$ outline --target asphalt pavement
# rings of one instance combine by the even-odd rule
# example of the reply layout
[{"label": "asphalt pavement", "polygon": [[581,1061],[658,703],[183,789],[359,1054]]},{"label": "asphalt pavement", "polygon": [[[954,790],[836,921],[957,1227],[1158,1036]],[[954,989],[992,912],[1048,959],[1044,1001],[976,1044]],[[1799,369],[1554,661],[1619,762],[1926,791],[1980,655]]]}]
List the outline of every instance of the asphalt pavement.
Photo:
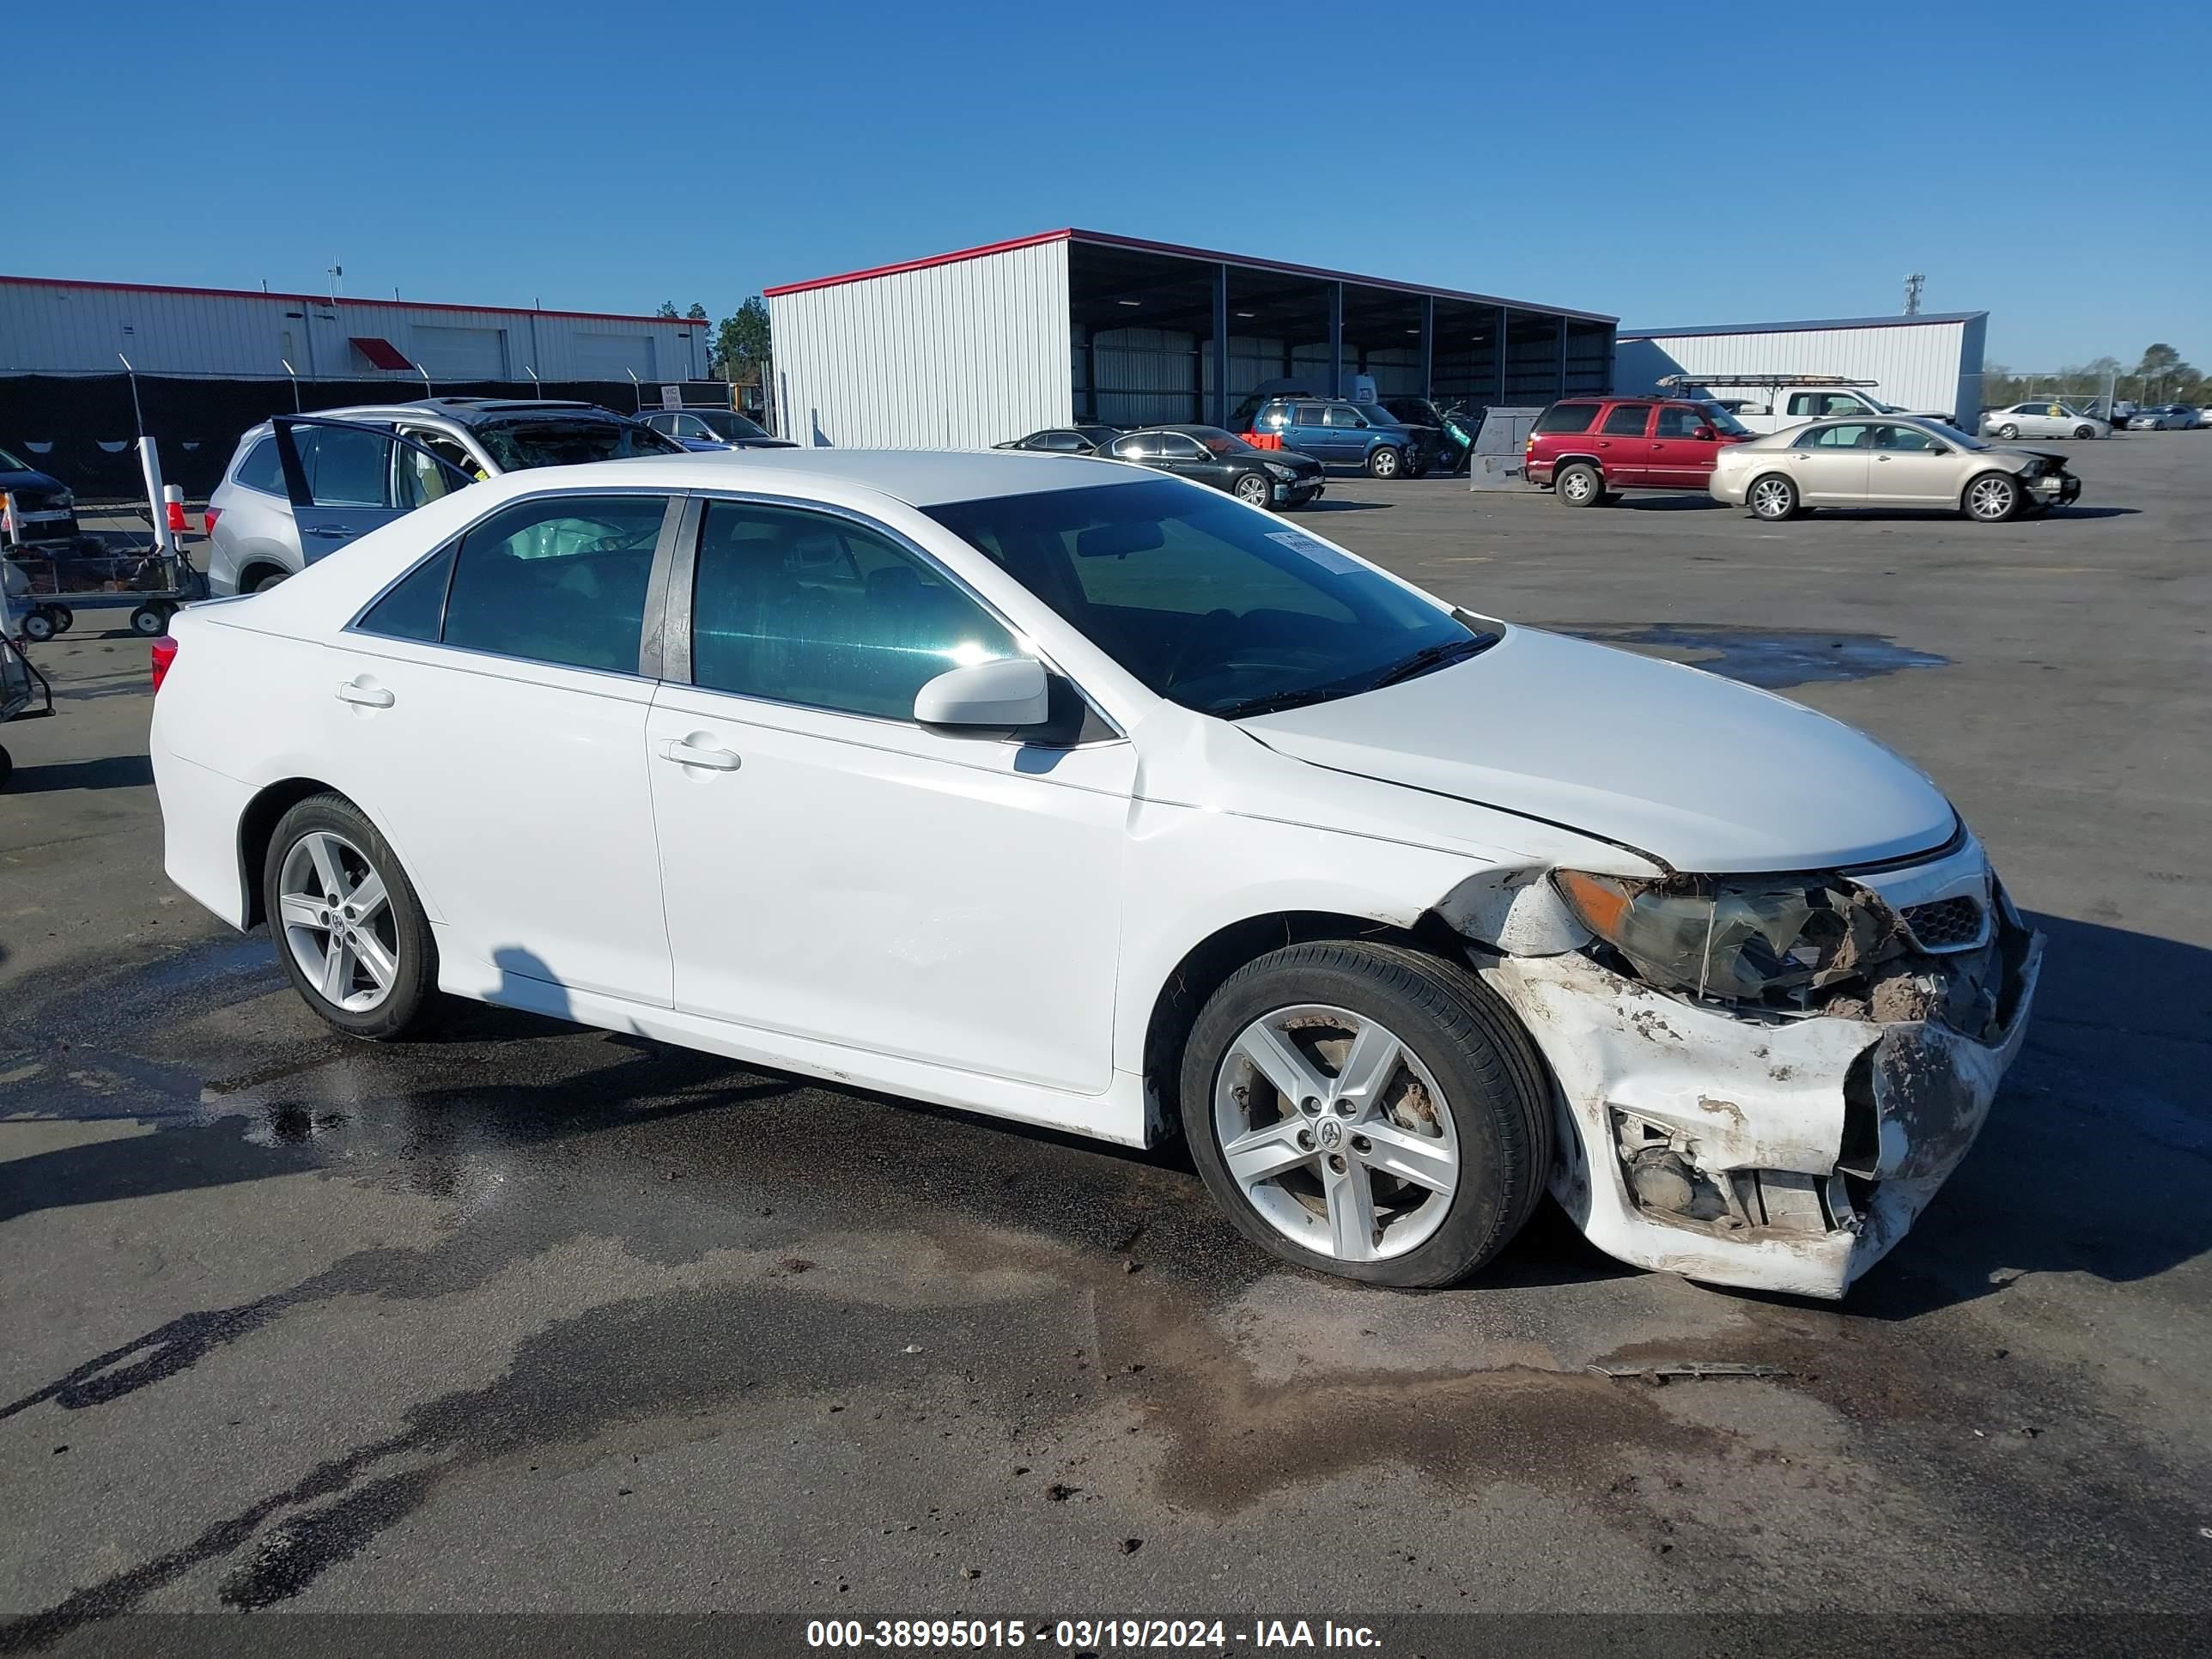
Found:
[{"label": "asphalt pavement", "polygon": [[[0,1645],[115,1650],[140,1614],[732,1612],[819,1618],[1182,1616],[1230,1621],[1547,1615],[1565,1650],[1591,1645],[1570,1615],[1666,1616],[1698,1652],[1763,1651],[1894,1618],[1954,1617],[1958,1642],[2022,1646],[2060,1614],[2100,1638],[2212,1611],[2212,1051],[2211,766],[2212,434],[2143,434],[2066,450],[2088,485],[2078,510],[2012,526],[1835,514],[1772,527],[1689,496],[1583,511],[1443,481],[1340,482],[1303,522],[1473,608],[1707,665],[1858,723],[1926,767],[1954,797],[2051,945],[2036,1024],[1980,1144],[1911,1237],[1839,1306],[1717,1291],[1611,1263],[1547,1208],[1480,1283],[1443,1294],[1382,1293],[1285,1269],[1237,1240],[1176,1146],[1140,1156],[480,1007],[454,1007],[429,1040],[374,1048],[335,1037],[283,986],[266,938],[233,936],[166,884],[146,749],[146,645],[87,625],[37,653],[58,685],[58,718],[0,731],[18,764],[0,823]],[[1651,1384],[1593,1375],[1589,1364],[1675,1360],[1772,1367],[1781,1374]],[[1425,1627],[1431,1653],[1495,1645],[1474,1622]],[[1744,793],[1790,789],[1787,771],[1745,755]],[[1622,744],[1665,744],[1637,708],[1621,709]]]}]

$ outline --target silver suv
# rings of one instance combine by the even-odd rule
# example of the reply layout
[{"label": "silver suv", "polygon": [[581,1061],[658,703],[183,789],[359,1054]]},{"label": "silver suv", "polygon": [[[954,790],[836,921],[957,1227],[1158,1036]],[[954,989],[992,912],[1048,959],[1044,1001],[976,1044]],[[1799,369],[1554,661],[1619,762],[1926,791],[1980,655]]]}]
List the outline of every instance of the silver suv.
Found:
[{"label": "silver suv", "polygon": [[641,456],[686,453],[683,446],[628,416],[582,403],[450,398],[321,410],[290,429],[306,495],[295,507],[273,424],[264,422],[246,431],[209,502],[209,583],[216,596],[258,592],[272,586],[368,531],[459,487],[463,477],[483,479],[515,470]]}]

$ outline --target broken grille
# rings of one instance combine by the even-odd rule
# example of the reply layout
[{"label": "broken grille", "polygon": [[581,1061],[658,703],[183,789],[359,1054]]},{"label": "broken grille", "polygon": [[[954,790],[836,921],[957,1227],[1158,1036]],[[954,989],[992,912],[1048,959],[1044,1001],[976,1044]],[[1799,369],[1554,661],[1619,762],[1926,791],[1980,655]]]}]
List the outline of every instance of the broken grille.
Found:
[{"label": "broken grille", "polygon": [[1955,896],[1904,908],[1903,920],[1922,951],[1936,952],[1971,948],[1983,942],[1984,927],[1984,908],[1977,900],[1967,896]]}]

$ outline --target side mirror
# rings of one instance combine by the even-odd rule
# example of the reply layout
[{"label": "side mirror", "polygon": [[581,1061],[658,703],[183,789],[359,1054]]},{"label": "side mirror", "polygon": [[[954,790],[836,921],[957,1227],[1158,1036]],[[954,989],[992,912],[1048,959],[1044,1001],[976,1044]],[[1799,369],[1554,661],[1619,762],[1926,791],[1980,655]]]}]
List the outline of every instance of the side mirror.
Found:
[{"label": "side mirror", "polygon": [[951,669],[926,683],[916,695],[914,716],[918,724],[939,727],[1007,729],[1042,725],[1049,717],[1048,681],[1042,665],[1031,658],[1008,658],[975,663]]},{"label": "side mirror", "polygon": [[1692,436],[1696,441],[1710,442],[1717,441],[1717,433],[1711,426],[1701,425],[1694,428]]}]

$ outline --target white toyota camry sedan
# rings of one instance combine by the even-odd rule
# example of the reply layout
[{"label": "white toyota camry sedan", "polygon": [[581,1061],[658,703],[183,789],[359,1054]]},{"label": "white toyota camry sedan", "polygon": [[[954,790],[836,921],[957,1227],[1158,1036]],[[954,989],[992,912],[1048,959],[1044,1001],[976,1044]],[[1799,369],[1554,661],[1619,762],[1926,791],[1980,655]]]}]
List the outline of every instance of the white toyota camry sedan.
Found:
[{"label": "white toyota camry sedan", "polygon": [[334,1027],[372,1039],[407,1032],[443,992],[646,1036],[775,1068],[1138,1146],[1181,1132],[1216,1200],[1245,1236],[1293,1262],[1385,1285],[1441,1285],[1474,1273],[1511,1238],[1547,1188],[1598,1247],[1625,1261],[1711,1281],[1834,1297],[1900,1237],[1976,1138],[2025,1028],[2041,950],[1940,790],[1885,747],[1798,704],[1698,672],[1467,613],[1268,514],[1194,483],[1095,459],[803,449],[530,471],[459,489],[367,535],[270,592],[188,607],[158,647],[152,742],[171,878],[235,927],[266,925],[299,994]]}]

